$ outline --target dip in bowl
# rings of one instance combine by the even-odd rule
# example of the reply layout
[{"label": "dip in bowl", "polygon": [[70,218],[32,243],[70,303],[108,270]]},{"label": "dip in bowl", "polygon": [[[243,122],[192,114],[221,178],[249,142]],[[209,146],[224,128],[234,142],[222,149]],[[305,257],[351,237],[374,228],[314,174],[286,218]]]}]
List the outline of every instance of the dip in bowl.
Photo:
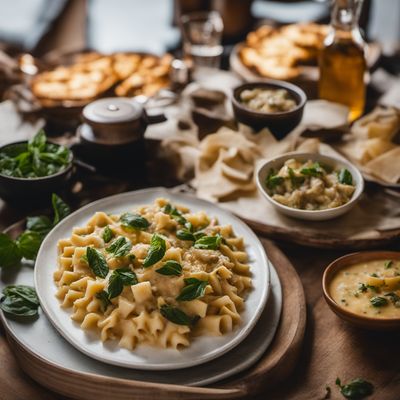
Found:
[{"label": "dip in bowl", "polygon": [[281,139],[298,125],[302,119],[304,107],[307,99],[306,95],[302,89],[295,85],[283,81],[273,80],[265,80],[261,82],[244,83],[233,90],[232,100],[232,104],[235,116],[238,121],[253,128],[256,132],[266,127],[273,133],[276,138]]},{"label": "dip in bowl", "polygon": [[372,329],[400,329],[400,252],[392,252],[377,251],[373,252],[360,252],[347,255],[336,260],[328,266],[324,273],[322,285],[325,298],[330,308],[340,317],[349,322],[362,327]]},{"label": "dip in bowl", "polygon": [[262,165],[257,174],[257,185],[262,194],[274,207],[278,211],[292,217],[307,220],[325,220],[337,217],[349,211],[355,204],[362,193],[364,185],[363,178],[357,168],[347,161],[338,158],[312,153],[288,153],[268,161]]}]

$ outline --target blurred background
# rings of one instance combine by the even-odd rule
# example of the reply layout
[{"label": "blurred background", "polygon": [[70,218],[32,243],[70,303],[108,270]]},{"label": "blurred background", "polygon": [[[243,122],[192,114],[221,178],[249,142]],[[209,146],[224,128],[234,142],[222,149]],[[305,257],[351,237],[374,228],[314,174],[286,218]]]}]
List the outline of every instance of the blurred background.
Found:
[{"label": "blurred background", "polygon": [[[306,21],[329,22],[330,1],[303,0],[299,1],[241,0],[86,0],[0,0],[0,48],[8,50],[26,51],[36,55],[41,55],[51,50],[67,51],[88,48],[102,52],[125,51],[130,50],[152,52],[161,54],[167,51],[173,52],[180,47],[180,33],[176,23],[180,14],[200,10],[218,10],[222,16],[225,25],[223,41],[225,55],[229,53],[232,44],[243,39],[250,30],[262,22],[277,24]],[[399,50],[400,36],[400,0],[365,0],[360,24],[367,39],[381,42],[384,55],[391,55]]]}]

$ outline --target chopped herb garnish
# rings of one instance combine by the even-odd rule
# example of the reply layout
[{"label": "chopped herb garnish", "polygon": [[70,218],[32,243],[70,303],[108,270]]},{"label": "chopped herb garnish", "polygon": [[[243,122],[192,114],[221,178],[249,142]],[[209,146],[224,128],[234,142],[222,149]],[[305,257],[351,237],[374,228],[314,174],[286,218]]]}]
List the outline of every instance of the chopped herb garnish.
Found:
[{"label": "chopped herb garnish", "polygon": [[393,261],[391,260],[387,260],[386,262],[385,260],[384,267],[386,269],[388,269],[392,267],[393,263]]},{"label": "chopped herb garnish", "polygon": [[384,295],[389,297],[393,304],[396,308],[400,308],[400,296],[393,292],[389,292],[391,293],[387,293]]},{"label": "chopped herb garnish", "polygon": [[181,264],[174,260],[169,260],[164,263],[162,267],[156,270],[156,272],[160,274],[165,275],[172,276],[170,275],[176,276],[180,276],[182,273],[182,268]]},{"label": "chopped herb garnish", "polygon": [[138,214],[130,213],[128,212],[121,215],[120,220],[122,227],[128,230],[143,230],[147,229],[150,225],[150,222],[145,218]]},{"label": "chopped herb garnish", "polygon": [[301,176],[297,176],[292,168],[289,167],[288,170],[289,177],[293,187],[297,187],[301,185],[304,182],[305,178]]},{"label": "chopped herb garnish", "polygon": [[305,167],[300,170],[301,174],[305,175],[306,176],[319,177],[324,174],[324,171],[320,164],[318,162],[314,162],[310,167]]},{"label": "chopped herb garnish", "polygon": [[104,229],[102,235],[102,237],[105,243],[107,243],[111,241],[111,240],[114,236],[114,234],[110,227],[107,225]]},{"label": "chopped herb garnish", "polygon": [[147,268],[153,265],[162,259],[165,254],[166,250],[166,243],[164,239],[159,235],[157,234],[153,234],[151,241],[149,250],[147,255],[143,263],[143,268]]},{"label": "chopped herb garnish", "polygon": [[386,298],[379,296],[375,296],[370,299],[370,302],[373,307],[380,307],[384,306],[388,304],[388,300]]},{"label": "chopped herb garnish", "polygon": [[284,182],[284,178],[280,176],[276,175],[276,173],[274,169],[270,169],[270,170],[265,180],[265,184],[267,188],[271,190],[278,186]]},{"label": "chopped herb garnish", "polygon": [[196,278],[185,278],[184,281],[186,286],[182,289],[180,293],[176,298],[176,300],[181,301],[190,301],[200,297],[204,296],[206,286],[208,285],[208,281],[200,280]]},{"label": "chopped herb garnish", "polygon": [[91,247],[87,247],[86,252],[88,263],[89,266],[95,275],[104,278],[107,276],[109,269],[107,262],[103,254],[97,250]]},{"label": "chopped herb garnish", "polygon": [[353,180],[352,175],[346,168],[343,168],[338,171],[338,179],[341,184],[351,185],[353,184]]},{"label": "chopped herb garnish", "polygon": [[354,400],[360,400],[365,398],[373,393],[373,385],[369,382],[365,381],[364,379],[358,378],[351,381],[347,384],[341,386],[341,381],[338,377],[336,380],[336,384],[340,389],[341,394],[347,399]]},{"label": "chopped herb garnish", "polygon": [[172,322],[179,325],[183,325],[192,326],[198,321],[199,317],[191,317],[189,316],[184,312],[178,308],[165,304],[160,307],[160,312],[163,317]]},{"label": "chopped herb garnish", "polygon": [[11,285],[6,287],[2,291],[3,295],[0,301],[0,308],[9,316],[23,318],[28,318],[34,317],[38,315],[38,309],[40,304],[34,288],[29,286],[23,285]]}]

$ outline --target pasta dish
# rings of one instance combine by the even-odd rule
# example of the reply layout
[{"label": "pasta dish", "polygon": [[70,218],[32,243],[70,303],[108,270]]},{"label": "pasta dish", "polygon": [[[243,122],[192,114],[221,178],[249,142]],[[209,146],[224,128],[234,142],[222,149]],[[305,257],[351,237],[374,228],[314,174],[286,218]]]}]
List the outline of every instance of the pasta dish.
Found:
[{"label": "pasta dish", "polygon": [[250,269],[243,239],[235,236],[232,225],[219,225],[218,220],[210,217],[204,212],[191,213],[187,207],[170,204],[167,199],[158,199],[152,204],[139,207],[133,211],[117,215],[110,215],[104,212],[96,212],[85,226],[74,228],[70,238],[58,241],[58,267],[53,277],[57,286],[56,296],[60,301],[63,308],[72,309],[71,319],[80,324],[82,329],[98,331],[102,341],[118,339],[119,346],[132,350],[139,344],[147,344],[160,347],[179,349],[189,346],[194,337],[200,335],[222,335],[231,331],[240,323],[246,295],[252,286]]}]

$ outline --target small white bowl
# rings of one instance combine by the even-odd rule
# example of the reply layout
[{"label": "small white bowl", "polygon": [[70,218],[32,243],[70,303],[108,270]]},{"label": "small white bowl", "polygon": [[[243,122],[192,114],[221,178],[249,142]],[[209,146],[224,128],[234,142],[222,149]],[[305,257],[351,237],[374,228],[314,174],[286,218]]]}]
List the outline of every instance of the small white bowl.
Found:
[{"label": "small white bowl", "polygon": [[[271,204],[275,209],[284,214],[298,219],[319,221],[335,218],[349,211],[355,205],[362,193],[364,188],[364,180],[359,170],[354,165],[347,161],[339,158],[313,153],[302,153],[290,152],[267,161],[258,169],[257,176],[257,185],[260,191],[263,195]],[[292,158],[299,160],[303,162],[310,160],[331,166],[335,169],[345,168],[348,169],[352,176],[355,184],[355,191],[349,202],[341,206],[335,208],[322,210],[305,210],[288,207],[274,200],[267,192],[264,183],[270,169],[280,170],[285,161]]]}]

